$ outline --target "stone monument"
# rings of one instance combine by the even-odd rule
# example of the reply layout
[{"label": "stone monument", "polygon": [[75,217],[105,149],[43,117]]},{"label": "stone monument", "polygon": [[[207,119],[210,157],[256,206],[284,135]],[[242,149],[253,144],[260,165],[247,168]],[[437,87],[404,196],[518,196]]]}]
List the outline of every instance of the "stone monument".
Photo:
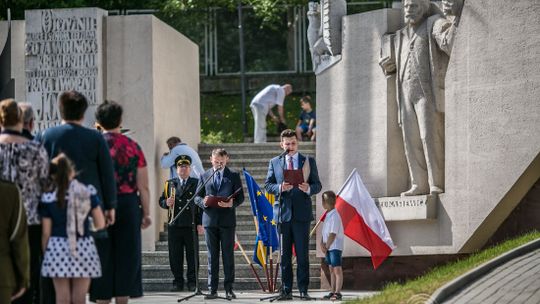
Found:
[{"label": "stone monument", "polygon": [[[433,3],[405,0],[403,5],[424,4],[420,15],[410,7],[405,7],[405,17],[400,9],[377,10],[343,17],[341,60],[317,76],[317,157],[323,190],[339,190],[353,168],[357,168],[371,196],[375,198],[397,247],[387,261],[374,271],[368,253],[356,243],[346,240],[343,255],[345,288],[380,288],[384,282],[411,278],[431,268],[480,249],[494,239],[515,234],[512,225],[503,225],[510,217],[526,229],[540,229],[540,219],[530,217],[540,206],[539,191],[535,190],[540,180],[540,105],[538,101],[540,77],[540,5],[532,0],[513,2],[494,0],[445,1]],[[417,130],[414,154],[422,170],[420,188],[407,195],[413,181],[406,155],[409,133],[402,129],[406,119],[417,120],[425,111],[412,104],[413,112],[403,113],[406,103],[416,99],[416,103],[430,101],[431,116],[438,116],[440,130],[430,136],[442,140],[435,158],[444,165],[438,167],[443,183],[432,183],[440,189],[430,189],[429,165],[419,124],[413,125]],[[419,26],[409,31],[404,19]],[[323,213],[319,199],[317,209],[318,217]],[[423,14],[426,4],[430,5],[431,13]],[[434,129],[430,127],[423,130],[425,136]],[[381,73],[379,62],[387,74]]]},{"label": "stone monument", "polygon": [[26,64],[26,100],[32,104],[36,112],[35,125],[37,130],[42,130],[60,124],[61,120],[57,105],[57,98],[60,93],[70,89],[77,90],[87,97],[89,104],[89,109],[85,117],[85,125],[91,125],[95,108],[103,101],[104,67],[103,24],[107,11],[96,8],[83,8],[79,9],[33,10],[25,11],[26,29],[26,42],[25,46]]},{"label": "stone monument", "polygon": [[403,6],[406,26],[395,33],[383,38],[380,63],[386,76],[396,74],[396,80],[398,112],[398,122],[402,130],[406,158],[408,162],[410,186],[409,190],[402,192],[402,196],[407,196],[425,194],[441,194],[444,190],[444,87],[446,70],[463,2],[459,0],[451,0],[443,1],[444,15],[432,11],[429,0],[405,0]]},{"label": "stone monument", "polygon": [[321,4],[314,2],[309,2],[309,9],[307,14],[309,22],[307,33],[308,42],[312,58],[312,64],[314,73],[318,75],[341,59],[341,27],[342,17],[346,15],[346,0],[321,0]]}]

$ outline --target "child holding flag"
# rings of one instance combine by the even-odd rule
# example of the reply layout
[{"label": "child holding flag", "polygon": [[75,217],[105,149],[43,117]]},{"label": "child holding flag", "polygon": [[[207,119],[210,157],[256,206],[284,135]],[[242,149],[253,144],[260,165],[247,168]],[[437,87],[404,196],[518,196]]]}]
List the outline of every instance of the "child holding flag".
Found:
[{"label": "child holding flag", "polygon": [[335,208],[336,202],[336,194],[332,191],[327,191],[322,194],[323,207],[327,210],[322,231],[321,249],[325,255],[325,262],[330,266],[331,280],[331,285],[332,289],[330,293],[324,297],[324,299],[337,300],[341,300],[342,298],[341,290],[343,282],[342,261],[342,255],[344,239],[344,232],[340,215]]}]

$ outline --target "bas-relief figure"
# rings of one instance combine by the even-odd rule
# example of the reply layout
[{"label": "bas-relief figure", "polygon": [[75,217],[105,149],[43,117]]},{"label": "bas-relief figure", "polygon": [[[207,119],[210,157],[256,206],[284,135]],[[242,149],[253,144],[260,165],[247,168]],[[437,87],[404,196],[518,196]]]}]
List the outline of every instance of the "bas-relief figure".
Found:
[{"label": "bas-relief figure", "polygon": [[457,28],[463,0],[442,0],[442,11],[432,15],[430,0],[403,0],[403,5],[405,26],[394,34],[383,36],[380,64],[386,76],[396,73],[396,92],[398,107],[398,122],[402,130],[405,151],[409,172],[411,187],[400,195],[405,196],[427,194],[438,194],[444,192],[444,82],[450,53]]},{"label": "bas-relief figure", "polygon": [[309,25],[307,31],[307,37],[312,59],[313,70],[317,76],[334,64],[340,61],[341,57],[341,18],[346,15],[346,0],[321,0],[321,4],[314,2],[309,2],[307,17],[309,21]]}]

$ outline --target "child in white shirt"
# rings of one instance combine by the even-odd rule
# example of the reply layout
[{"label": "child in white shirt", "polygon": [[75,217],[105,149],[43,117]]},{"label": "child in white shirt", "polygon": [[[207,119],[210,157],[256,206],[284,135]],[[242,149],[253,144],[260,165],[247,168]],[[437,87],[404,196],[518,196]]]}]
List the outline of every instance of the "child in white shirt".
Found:
[{"label": "child in white shirt", "polygon": [[330,268],[331,278],[331,283],[332,291],[323,298],[337,301],[342,299],[341,289],[343,284],[342,256],[344,237],[344,231],[340,215],[335,208],[336,200],[336,194],[332,191],[327,191],[322,194],[323,207],[327,210],[327,212],[322,231],[321,249],[326,256],[325,259]]}]

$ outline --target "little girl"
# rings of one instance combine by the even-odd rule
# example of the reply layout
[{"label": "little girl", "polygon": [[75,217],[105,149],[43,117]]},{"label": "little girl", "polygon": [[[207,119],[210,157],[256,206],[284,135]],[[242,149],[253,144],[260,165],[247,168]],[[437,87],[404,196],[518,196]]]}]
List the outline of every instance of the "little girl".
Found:
[{"label": "little girl", "polygon": [[341,290],[343,282],[342,261],[342,255],[344,239],[344,232],[340,215],[335,208],[336,200],[336,194],[332,191],[327,191],[322,194],[322,203],[327,212],[322,231],[322,235],[321,248],[324,254],[327,265],[329,265],[331,277],[331,286],[332,290],[328,295],[324,296],[324,299],[337,300],[341,300],[342,298]]},{"label": "little girl", "polygon": [[95,228],[100,229],[106,225],[95,189],[91,186],[86,186],[75,179],[75,170],[70,160],[64,154],[60,154],[51,161],[51,175],[56,190],[43,194],[40,209],[40,213],[42,217],[42,244],[44,251],[44,255],[41,272],[42,276],[53,278],[57,303],[85,303],[85,298],[92,278],[101,277],[101,265],[93,239],[89,234],[89,214],[91,214]]}]

